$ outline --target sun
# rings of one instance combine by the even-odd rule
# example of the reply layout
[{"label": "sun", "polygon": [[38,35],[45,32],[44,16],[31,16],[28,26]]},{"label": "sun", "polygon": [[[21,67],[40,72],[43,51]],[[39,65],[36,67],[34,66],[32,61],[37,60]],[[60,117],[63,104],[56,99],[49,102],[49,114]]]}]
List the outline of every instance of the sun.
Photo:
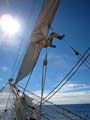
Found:
[{"label": "sun", "polygon": [[14,17],[9,14],[5,14],[1,16],[0,19],[0,26],[4,33],[8,34],[9,35],[13,35],[17,33],[20,29],[20,25],[19,21],[17,21]]}]

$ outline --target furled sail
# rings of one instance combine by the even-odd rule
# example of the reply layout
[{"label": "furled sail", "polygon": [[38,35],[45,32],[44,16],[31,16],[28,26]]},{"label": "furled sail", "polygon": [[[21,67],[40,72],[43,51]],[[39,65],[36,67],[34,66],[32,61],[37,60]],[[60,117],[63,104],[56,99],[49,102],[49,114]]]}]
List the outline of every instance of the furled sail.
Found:
[{"label": "furled sail", "polygon": [[21,66],[15,83],[17,83],[31,72],[32,72],[33,69],[35,65],[40,52],[42,47],[40,46],[42,45],[37,44],[37,40],[38,41],[45,39],[46,39],[48,33],[49,27],[50,27],[52,22],[55,15],[55,13],[58,7],[60,0],[44,0],[44,2],[40,13],[39,18],[33,31],[31,35],[30,40],[31,40],[30,45],[29,45],[23,60]]},{"label": "furled sail", "polygon": [[[19,98],[17,100],[15,104],[16,112],[16,119],[19,120],[28,120],[28,119],[31,115],[32,117],[36,118],[37,116],[37,115],[32,108],[33,108],[32,105],[33,107],[33,102],[32,104],[33,99],[26,95],[24,95]],[[33,115],[34,116],[32,116],[32,115]]]}]

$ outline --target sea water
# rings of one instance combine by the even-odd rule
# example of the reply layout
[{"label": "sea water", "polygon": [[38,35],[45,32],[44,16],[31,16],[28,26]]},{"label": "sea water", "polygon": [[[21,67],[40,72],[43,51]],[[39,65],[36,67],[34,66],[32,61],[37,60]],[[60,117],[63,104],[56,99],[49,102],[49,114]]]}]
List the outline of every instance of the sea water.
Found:
[{"label": "sea water", "polygon": [[78,114],[83,116],[88,117],[90,118],[90,104],[76,104],[74,105],[63,105],[63,107],[67,108],[67,109],[72,111]]},{"label": "sea water", "polygon": [[59,120],[71,120],[70,118],[71,116],[72,120],[78,120],[77,118],[79,118],[76,116],[79,116],[80,119],[79,120],[90,120],[90,104],[75,104],[73,105],[59,105],[55,106],[51,105],[47,105],[43,107],[43,113],[47,114],[46,115],[46,118],[45,118],[43,117],[44,120],[46,120],[47,117],[48,120],[54,120],[52,119]]}]

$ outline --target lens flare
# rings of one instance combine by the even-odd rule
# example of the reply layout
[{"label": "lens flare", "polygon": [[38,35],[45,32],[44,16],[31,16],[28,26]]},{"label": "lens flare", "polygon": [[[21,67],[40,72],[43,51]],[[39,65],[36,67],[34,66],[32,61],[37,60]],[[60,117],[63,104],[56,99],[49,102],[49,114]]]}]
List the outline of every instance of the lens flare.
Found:
[{"label": "lens flare", "polygon": [[17,33],[20,29],[20,25],[18,21],[13,17],[9,14],[5,14],[1,16],[0,19],[0,26],[4,33],[8,34],[9,35],[13,35]]}]

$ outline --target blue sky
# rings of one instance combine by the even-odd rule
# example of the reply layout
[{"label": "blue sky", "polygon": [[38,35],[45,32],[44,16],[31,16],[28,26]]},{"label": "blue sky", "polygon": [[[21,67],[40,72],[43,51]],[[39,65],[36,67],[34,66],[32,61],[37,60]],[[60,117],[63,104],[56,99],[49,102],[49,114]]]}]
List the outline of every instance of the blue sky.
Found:
[{"label": "blue sky", "polygon": [[[61,0],[61,2],[56,14],[52,25],[52,29],[50,29],[49,34],[54,31],[60,34],[65,34],[65,38],[61,41],[54,39],[54,44],[57,46],[56,49],[48,48],[48,65],[46,81],[45,90],[45,95],[57,85],[71,69],[76,63],[78,59],[73,53],[69,47],[65,42],[64,40],[67,40],[72,46],[72,47],[76,49],[82,54],[83,54],[86,49],[90,46],[90,0]],[[0,28],[0,87],[7,82],[10,77],[13,77],[14,69],[14,65],[16,61],[17,55],[19,60],[25,49],[25,46],[27,46],[29,41],[30,35],[33,29],[39,13],[43,1],[41,0],[35,0],[37,1],[30,0],[24,1],[26,0],[16,0],[16,2],[13,0],[9,0],[8,5],[5,0],[1,0],[0,3],[0,16],[1,14],[9,12],[19,20],[21,24],[21,29],[19,33],[9,39],[7,35],[3,36],[3,33]],[[60,103],[60,99],[58,98],[61,98],[61,103],[71,103],[71,101],[73,101],[72,103],[89,103],[90,99],[90,80],[89,82],[90,75],[90,71],[84,64],[78,71],[62,89],[62,90],[51,100],[57,102],[55,103]],[[43,49],[37,62],[37,64],[34,70],[30,81],[27,87],[27,89],[28,89],[37,93],[38,94],[40,94],[41,84],[42,62],[44,58],[45,54],[45,49]],[[20,81],[20,85],[24,87],[26,83],[28,77],[24,79],[26,80]],[[87,59],[90,64],[90,57]],[[76,97],[79,99],[75,100],[75,98]],[[88,96],[88,100],[86,99]]]}]

